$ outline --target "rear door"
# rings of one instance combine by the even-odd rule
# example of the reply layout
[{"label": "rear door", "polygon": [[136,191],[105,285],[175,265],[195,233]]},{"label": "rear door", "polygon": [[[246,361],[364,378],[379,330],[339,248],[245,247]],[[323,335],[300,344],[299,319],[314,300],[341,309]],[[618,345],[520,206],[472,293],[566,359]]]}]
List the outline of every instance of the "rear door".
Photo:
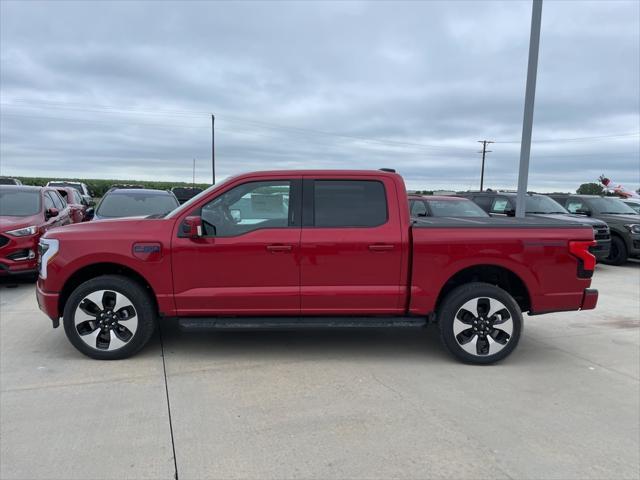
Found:
[{"label": "rear door", "polygon": [[401,284],[401,269],[403,258],[401,226],[398,209],[396,186],[390,178],[370,177],[347,178],[315,176],[303,178],[303,224],[301,238],[301,311],[303,315],[337,315],[397,314],[404,311],[404,288]]}]

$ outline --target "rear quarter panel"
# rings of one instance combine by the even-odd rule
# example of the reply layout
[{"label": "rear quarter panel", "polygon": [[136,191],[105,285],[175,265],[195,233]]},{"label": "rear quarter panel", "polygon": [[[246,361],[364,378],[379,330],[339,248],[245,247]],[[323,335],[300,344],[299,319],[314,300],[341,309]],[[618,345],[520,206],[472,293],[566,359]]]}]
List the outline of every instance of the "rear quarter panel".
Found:
[{"label": "rear quarter panel", "polygon": [[465,268],[482,265],[492,265],[502,267],[515,273],[527,287],[531,302],[531,313],[580,309],[584,289],[590,286],[591,280],[577,278],[577,260],[568,252],[568,241],[573,240],[593,240],[592,227],[562,228],[517,228],[513,227],[499,228],[484,227],[478,228],[446,228],[430,227],[412,229],[413,241],[412,276],[410,313],[423,315],[434,311],[439,293],[451,277]]}]

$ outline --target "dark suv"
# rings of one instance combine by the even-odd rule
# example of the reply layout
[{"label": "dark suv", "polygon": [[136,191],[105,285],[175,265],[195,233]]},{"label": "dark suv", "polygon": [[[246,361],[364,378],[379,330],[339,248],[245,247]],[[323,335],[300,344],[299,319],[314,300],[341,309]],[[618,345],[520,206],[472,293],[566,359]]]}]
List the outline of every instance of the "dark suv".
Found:
[{"label": "dark suv", "polygon": [[[526,216],[542,217],[563,220],[569,222],[592,225],[594,232],[594,238],[598,244],[588,250],[600,261],[604,261],[609,256],[611,245],[611,237],[609,228],[605,222],[580,215],[575,215],[566,210],[562,205],[547,196],[533,193],[526,193]],[[514,192],[487,191],[483,192],[465,192],[456,194],[472,200],[479,206],[488,213],[494,216],[515,216],[517,194]]]},{"label": "dark suv", "polygon": [[609,255],[603,262],[615,265],[621,265],[626,262],[629,257],[640,257],[640,215],[632,208],[616,197],[611,197],[591,195],[563,194],[550,194],[549,196],[561,204],[570,212],[581,216],[599,219],[607,223],[611,232],[611,250]]}]

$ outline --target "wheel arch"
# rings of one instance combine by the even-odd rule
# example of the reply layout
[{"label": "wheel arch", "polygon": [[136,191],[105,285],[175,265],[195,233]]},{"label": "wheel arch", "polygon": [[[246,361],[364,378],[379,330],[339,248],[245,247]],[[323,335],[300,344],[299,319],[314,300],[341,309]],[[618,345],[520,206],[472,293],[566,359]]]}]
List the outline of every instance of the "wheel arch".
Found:
[{"label": "wheel arch", "polygon": [[483,264],[479,265],[473,265],[462,269],[450,276],[441,289],[438,295],[435,306],[436,312],[445,297],[454,289],[459,286],[473,282],[482,282],[491,284],[500,287],[513,297],[523,312],[530,311],[532,307],[531,296],[528,287],[521,277],[508,268],[493,264]]},{"label": "wheel arch", "polygon": [[158,307],[157,298],[153,289],[149,281],[142,274],[127,266],[113,262],[102,262],[84,266],[73,273],[66,281],[60,293],[58,304],[58,311],[63,312],[67,301],[72,292],[81,284],[93,278],[105,275],[122,275],[132,280],[141,285],[144,289],[148,291],[153,303],[153,307],[158,313]]}]

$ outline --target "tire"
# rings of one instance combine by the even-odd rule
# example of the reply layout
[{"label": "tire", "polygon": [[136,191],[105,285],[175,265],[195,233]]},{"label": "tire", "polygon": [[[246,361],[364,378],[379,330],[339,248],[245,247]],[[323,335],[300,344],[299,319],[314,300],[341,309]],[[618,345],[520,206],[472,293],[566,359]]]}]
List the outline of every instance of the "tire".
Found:
[{"label": "tire", "polygon": [[63,314],[63,322],[66,335],[75,348],[91,358],[102,360],[114,360],[127,358],[136,353],[146,345],[154,332],[156,324],[156,312],[153,300],[148,292],[138,283],[126,277],[115,275],[104,275],[84,282],[73,291],[66,303]]},{"label": "tire", "polygon": [[519,306],[512,296],[503,289],[487,283],[475,282],[457,287],[446,296],[438,311],[437,317],[441,340],[447,350],[456,357],[464,362],[472,364],[490,364],[504,359],[516,348],[522,331],[522,314]]},{"label": "tire", "polygon": [[618,266],[622,265],[627,262],[628,253],[626,245],[623,239],[616,235],[612,235],[611,239],[611,243],[610,252],[609,256],[601,261],[606,264]]}]

